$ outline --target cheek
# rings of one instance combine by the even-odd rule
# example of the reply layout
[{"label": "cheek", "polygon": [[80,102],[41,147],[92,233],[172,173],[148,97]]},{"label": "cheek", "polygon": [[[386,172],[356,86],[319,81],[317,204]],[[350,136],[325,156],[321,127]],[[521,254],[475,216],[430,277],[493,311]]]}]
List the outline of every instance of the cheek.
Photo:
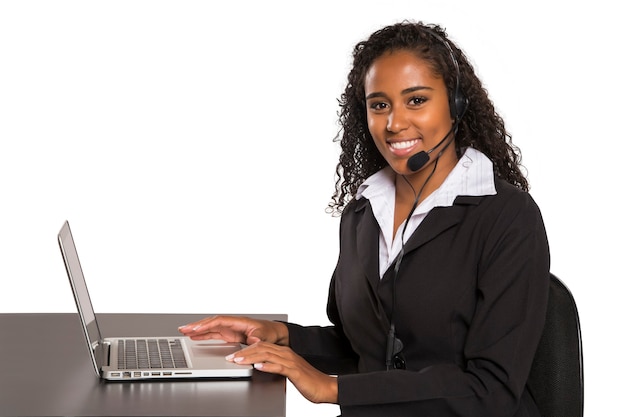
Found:
[{"label": "cheek", "polygon": [[449,130],[452,125],[453,121],[451,118],[449,113],[442,111],[438,112],[433,112],[420,118],[420,120],[414,122],[422,128],[424,132],[428,131],[432,133],[436,133],[445,130]]},{"label": "cheek", "polygon": [[379,126],[381,124],[377,123],[372,124],[368,123],[368,129],[373,142],[375,146],[381,154],[384,154],[386,147],[386,137],[385,133],[386,129]]},{"label": "cheek", "polygon": [[380,134],[377,135],[376,133],[371,130],[370,131],[371,139],[376,148],[381,155],[385,155],[387,151],[387,146],[386,141],[384,135]]},{"label": "cheek", "polygon": [[372,115],[368,115],[367,120],[367,126],[370,133],[374,139],[378,139],[382,134],[383,136],[386,129],[386,120],[380,116],[378,117]]},{"label": "cheek", "polygon": [[367,117],[367,126],[369,131],[372,132],[374,129],[375,124],[375,120],[372,116],[368,114]]}]

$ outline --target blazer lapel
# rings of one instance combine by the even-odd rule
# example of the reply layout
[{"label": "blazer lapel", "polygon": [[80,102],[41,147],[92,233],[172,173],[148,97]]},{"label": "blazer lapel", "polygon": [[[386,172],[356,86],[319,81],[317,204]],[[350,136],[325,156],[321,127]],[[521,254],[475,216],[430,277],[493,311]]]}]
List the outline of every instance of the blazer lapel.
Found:
[{"label": "blazer lapel", "polygon": [[[358,256],[369,282],[373,289],[378,288],[380,280],[379,271],[379,226],[373,214],[371,206],[367,199],[361,199],[356,202],[355,212],[360,214],[356,230],[356,243]],[[458,196],[451,207],[436,207],[427,215],[418,228],[408,240],[405,246],[405,254],[418,248],[436,237],[440,234],[459,223],[465,215],[466,207],[479,204],[484,197],[480,196]]]},{"label": "blazer lapel", "polygon": [[459,223],[465,215],[467,207],[479,204],[483,197],[465,196],[459,196],[454,201],[453,206],[447,207],[436,207],[427,215],[418,228],[410,237],[405,245],[405,254],[418,248],[436,237],[440,234]]},{"label": "blazer lapel", "polygon": [[380,280],[379,273],[379,227],[374,215],[370,204],[367,199],[362,199],[357,201],[357,205],[355,212],[360,212],[360,218],[357,224],[356,231],[356,244],[358,257],[365,272],[367,279],[371,286],[375,292]]}]

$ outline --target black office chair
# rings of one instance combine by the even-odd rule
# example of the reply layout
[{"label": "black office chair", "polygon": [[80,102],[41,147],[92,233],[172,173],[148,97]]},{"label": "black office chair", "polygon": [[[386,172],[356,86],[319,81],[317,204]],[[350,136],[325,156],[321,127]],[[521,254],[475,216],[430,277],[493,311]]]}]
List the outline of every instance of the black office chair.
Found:
[{"label": "black office chair", "polygon": [[531,394],[535,400],[543,417],[582,417],[584,396],[582,343],[579,316],[575,301],[569,289],[555,276],[551,274],[548,305],[545,327],[533,362],[527,386]]}]

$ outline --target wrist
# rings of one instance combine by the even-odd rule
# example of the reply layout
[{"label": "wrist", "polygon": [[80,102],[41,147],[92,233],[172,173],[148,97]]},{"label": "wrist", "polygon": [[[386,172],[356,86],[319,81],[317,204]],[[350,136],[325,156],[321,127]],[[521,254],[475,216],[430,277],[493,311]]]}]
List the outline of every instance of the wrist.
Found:
[{"label": "wrist", "polygon": [[276,344],[283,346],[289,346],[289,331],[287,326],[284,322],[276,321],[274,323],[274,329],[276,333]]},{"label": "wrist", "polygon": [[333,404],[338,404],[338,380],[336,376],[329,376],[330,380],[329,386],[328,401],[326,402]]}]

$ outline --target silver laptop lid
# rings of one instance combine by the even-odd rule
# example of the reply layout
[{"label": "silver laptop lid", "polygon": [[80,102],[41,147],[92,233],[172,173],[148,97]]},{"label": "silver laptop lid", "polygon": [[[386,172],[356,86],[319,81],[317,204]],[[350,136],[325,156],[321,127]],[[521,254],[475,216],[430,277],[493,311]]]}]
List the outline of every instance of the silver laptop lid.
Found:
[{"label": "silver laptop lid", "polygon": [[90,298],[84,276],[68,221],[65,221],[58,235],[58,241],[64,261],[74,297],[77,307],[85,336],[90,347],[90,354],[96,373],[100,376],[100,370],[104,364],[105,352],[105,348],[102,342],[102,338]]}]

